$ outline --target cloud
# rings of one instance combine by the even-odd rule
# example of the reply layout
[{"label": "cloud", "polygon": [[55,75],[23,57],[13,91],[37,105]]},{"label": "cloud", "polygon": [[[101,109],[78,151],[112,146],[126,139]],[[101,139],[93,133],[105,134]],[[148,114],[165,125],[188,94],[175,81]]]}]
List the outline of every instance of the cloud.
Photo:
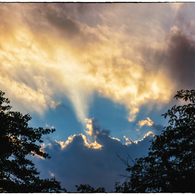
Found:
[{"label": "cloud", "polygon": [[10,77],[4,76],[2,75],[0,71],[0,82],[1,90],[3,90],[9,93],[6,93],[6,95],[11,97],[12,96],[13,96],[17,99],[24,101],[22,102],[28,104],[30,101],[31,105],[28,106],[33,110],[41,114],[42,115],[47,108],[47,106],[46,101],[42,92],[40,89],[36,90],[34,90],[28,86],[24,83],[19,83],[14,80],[9,78]]},{"label": "cloud", "polygon": [[81,136],[83,140],[85,146],[89,148],[98,149],[99,149],[103,146],[100,144],[98,144],[96,140],[93,142],[92,142],[88,139],[87,139],[85,135],[81,134],[78,135],[74,134],[73,136],[69,136],[67,141],[65,142],[61,141],[57,141],[55,140],[56,143],[59,143],[62,149],[66,147],[67,147],[67,145],[71,143],[73,141],[74,137],[79,136]]},{"label": "cloud", "polygon": [[141,140],[142,142],[145,138],[149,137],[153,138],[151,137],[155,137],[154,136],[153,132],[149,131],[149,132],[145,134],[143,138],[140,140],[136,140],[134,141],[130,138],[125,137],[127,136],[123,136],[126,141],[125,145],[126,143],[126,145],[130,145],[134,143],[135,144],[141,143]]},{"label": "cloud", "polygon": [[88,135],[92,136],[93,132],[93,128],[92,119],[85,119],[86,127],[87,130],[85,131]]},{"label": "cloud", "polygon": [[129,122],[131,122],[135,121],[136,115],[137,112],[138,114],[139,110],[140,109],[133,107],[130,112],[129,115],[130,115],[128,119]]},{"label": "cloud", "polygon": [[[0,58],[1,64],[0,75],[2,79],[1,86],[14,102],[20,102],[21,109],[35,111],[42,115],[47,111],[52,101],[56,101],[55,97],[62,94],[71,100],[78,120],[85,126],[84,120],[89,117],[89,109],[95,91],[101,96],[109,98],[115,102],[124,104],[130,113],[126,118],[130,122],[134,122],[141,106],[150,102],[159,107],[164,104],[169,102],[175,92],[181,88],[193,88],[194,71],[194,24],[192,8],[187,3],[179,6],[171,4],[153,4],[149,7],[145,4],[138,5],[134,4],[120,4],[109,5],[103,4],[99,5],[91,4],[19,4],[2,4],[0,9],[2,22],[0,30],[1,36]],[[164,15],[165,9],[168,14]],[[14,86],[9,88],[8,85]]]},{"label": "cloud", "polygon": [[50,175],[53,177],[55,177],[55,175],[49,171]]},{"label": "cloud", "polygon": [[99,122],[98,119],[91,118],[87,119],[87,118],[85,119],[86,127],[85,133],[90,136],[88,137],[91,138],[95,137],[99,134],[101,133],[102,134],[109,135],[110,133],[110,131],[105,129],[103,129],[99,126]]},{"label": "cloud", "polygon": [[167,34],[162,41],[156,43],[156,46],[142,46],[142,52],[143,58],[145,63],[150,64],[152,69],[156,69],[156,71],[160,71],[165,73],[167,79],[171,81],[168,87],[172,88],[172,91],[176,91],[183,88],[186,89],[194,88],[194,83],[192,82],[195,78],[194,71],[194,64],[195,56],[194,58],[195,46],[194,42],[195,40],[194,31],[195,27],[194,22],[194,14],[192,10],[191,4],[187,4],[183,3],[185,4],[180,4],[175,15],[175,25],[172,25]]},{"label": "cloud", "polygon": [[75,22],[70,19],[65,15],[58,15],[58,13],[52,13],[54,14],[49,13],[47,16],[47,19],[51,25],[57,28],[57,30],[63,31],[62,32],[66,35],[67,33],[68,38],[72,38],[76,36],[75,35],[79,34],[80,29],[76,23],[77,22]]},{"label": "cloud", "polygon": [[57,103],[54,101],[52,101],[50,107],[54,109],[59,105],[61,104],[61,102],[57,102]]},{"label": "cloud", "polygon": [[195,47],[194,40],[182,33],[182,32],[178,27],[174,26],[171,30],[168,39],[168,47],[169,56],[168,54],[169,64],[168,71],[170,75],[173,79],[177,87],[184,88],[193,88],[194,86],[193,82],[190,82],[195,79],[194,69],[195,57]]},{"label": "cloud", "polygon": [[171,6],[174,12],[177,13],[178,13],[178,11],[184,3],[172,3]]},{"label": "cloud", "polygon": [[[67,96],[71,101],[78,119],[84,125],[84,119],[88,117],[88,111],[92,97],[94,91],[99,91],[99,96],[105,96],[119,103],[125,104],[130,113],[133,108],[138,110],[141,105],[151,100],[158,100],[158,103],[167,103],[171,96],[171,79],[167,78],[165,72],[150,68],[150,64],[144,56],[140,46],[147,45],[155,46],[156,42],[151,37],[156,37],[159,33],[164,36],[163,27],[158,24],[155,32],[151,32],[146,26],[151,26],[157,24],[157,20],[145,21],[144,14],[135,14],[133,19],[127,10],[127,7],[133,11],[135,7],[138,13],[142,13],[145,5],[138,6],[131,4],[111,5],[99,5],[95,6],[92,4],[84,6],[77,4],[31,4],[14,4],[10,6],[4,5],[1,8],[2,19],[4,22],[3,31],[1,31],[1,46],[0,50],[2,54],[0,58],[1,64],[1,71],[4,76],[11,78],[18,83],[24,83],[30,88],[36,91],[41,91],[46,105],[50,105],[51,101],[55,101],[55,96],[63,91],[65,96]],[[171,5],[165,5],[161,8],[156,5],[151,5],[163,13],[163,10]],[[126,117],[131,121],[135,120],[136,113]],[[131,23],[135,24],[134,32],[128,30]],[[154,15],[145,9],[150,18],[155,18],[156,11]],[[47,111],[48,107],[43,108],[41,107],[39,113]],[[124,20],[124,12],[128,13],[129,19]],[[150,44],[143,43],[141,39],[150,40]],[[117,21],[114,24],[109,21]],[[37,101],[38,106],[42,104]],[[14,21],[9,19],[14,17]],[[135,23],[143,24],[139,26]],[[22,99],[22,95],[17,97]],[[96,15],[99,19],[95,20]]]},{"label": "cloud", "polygon": [[51,126],[51,127],[47,124],[46,123],[46,127],[51,129],[55,127],[53,126]]},{"label": "cloud", "polygon": [[[69,137],[67,141],[53,141],[48,145],[43,145],[43,150],[51,155],[51,159],[47,160],[48,159],[43,160],[35,156],[32,160],[36,163],[36,167],[41,171],[41,177],[50,177],[53,173],[57,180],[61,181],[62,186],[68,188],[66,189],[72,192],[76,191],[75,185],[84,184],[88,184],[94,186],[95,188],[100,187],[105,187],[108,192],[114,189],[114,185],[116,181],[125,181],[120,175],[122,174],[126,174],[125,170],[126,168],[122,161],[117,157],[116,152],[122,158],[127,158],[127,152],[131,157],[133,159],[147,154],[149,145],[153,135],[152,131],[147,133],[142,140],[138,140],[130,143],[131,138],[126,138],[126,141],[123,143],[118,139],[109,136],[109,131],[101,128],[98,124],[97,120],[93,119],[91,122],[95,124],[93,127],[94,132],[93,135],[97,139],[94,142],[90,141],[84,134],[74,135]],[[129,163],[132,164],[131,160]]]},{"label": "cloud", "polygon": [[154,122],[148,117],[146,117],[146,120],[144,120],[138,121],[138,124],[140,128],[145,125],[150,126],[152,126]]}]

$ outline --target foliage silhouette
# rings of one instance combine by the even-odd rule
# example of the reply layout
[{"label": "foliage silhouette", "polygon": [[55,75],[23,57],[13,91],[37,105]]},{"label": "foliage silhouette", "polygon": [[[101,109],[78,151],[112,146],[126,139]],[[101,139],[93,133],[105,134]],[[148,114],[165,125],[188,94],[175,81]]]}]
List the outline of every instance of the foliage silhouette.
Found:
[{"label": "foliage silhouette", "polygon": [[195,90],[182,90],[178,91],[174,98],[179,99],[186,101],[188,104],[180,106],[174,106],[170,109],[164,114],[162,116],[171,118],[168,120],[169,125],[162,131],[161,135],[156,135],[149,149],[150,150],[147,157],[137,159],[133,166],[130,166],[126,161],[127,169],[125,169],[131,173],[129,177],[121,186],[116,182],[115,188],[115,192],[195,192]]},{"label": "foliage silhouette", "polygon": [[28,123],[31,118],[28,114],[23,116],[22,113],[10,111],[11,107],[9,104],[11,102],[6,98],[4,96],[4,92],[0,91],[0,192],[19,193],[24,192],[26,193],[31,192],[66,192],[66,189],[60,187],[60,183],[53,178],[49,180],[50,179],[39,179],[39,174],[33,162],[26,158],[27,155],[38,155],[44,158],[51,158],[48,154],[40,150],[41,146],[36,144],[37,142],[42,143],[41,136],[47,134],[52,133],[56,130],[54,129],[33,128],[28,126]]},{"label": "foliage silhouette", "polygon": [[75,185],[76,189],[77,187],[77,192],[84,193],[105,193],[105,188],[104,187],[100,187],[95,190],[95,189],[88,184],[80,184],[80,186]]}]

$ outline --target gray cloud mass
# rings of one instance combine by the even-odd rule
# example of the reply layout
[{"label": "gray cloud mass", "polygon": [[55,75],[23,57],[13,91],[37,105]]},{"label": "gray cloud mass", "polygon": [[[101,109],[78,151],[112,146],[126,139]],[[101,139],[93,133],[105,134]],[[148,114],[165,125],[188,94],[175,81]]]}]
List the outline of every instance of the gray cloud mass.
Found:
[{"label": "gray cloud mass", "polygon": [[[88,184],[96,188],[101,187],[105,187],[107,192],[114,190],[114,186],[115,182],[123,182],[124,178],[120,176],[126,174],[126,167],[123,163],[117,156],[118,153],[121,158],[127,159],[128,154],[134,159],[147,154],[149,145],[153,135],[146,136],[144,140],[137,143],[132,143],[128,145],[123,144],[119,141],[110,137],[108,130],[101,129],[96,120],[94,120],[93,126],[96,137],[97,143],[101,144],[103,148],[97,149],[89,148],[84,145],[84,138],[80,135],[76,135],[70,143],[66,147],[62,148],[60,144],[55,141],[51,141],[51,145],[47,145],[43,150],[51,155],[51,159],[47,160],[43,160],[39,158],[34,158],[33,160],[36,164],[37,168],[41,171],[41,177],[50,177],[53,173],[57,180],[61,181],[62,186],[66,188],[68,191],[72,192],[76,191],[75,185]],[[129,161],[130,165],[133,163]]]}]

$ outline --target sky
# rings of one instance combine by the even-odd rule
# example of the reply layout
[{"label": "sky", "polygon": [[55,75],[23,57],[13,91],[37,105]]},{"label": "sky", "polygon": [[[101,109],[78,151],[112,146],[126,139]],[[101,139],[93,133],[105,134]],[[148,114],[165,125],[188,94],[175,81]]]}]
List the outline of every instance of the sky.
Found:
[{"label": "sky", "polygon": [[195,73],[195,4],[191,3],[0,3],[0,88],[11,101],[12,109],[25,114],[29,113],[33,119],[28,124],[33,127],[56,128],[55,132],[44,137],[44,144],[42,144],[42,150],[50,154],[51,159],[43,159],[37,156],[31,158],[40,172],[41,178],[50,178],[54,176],[68,191],[76,191],[75,185],[88,184],[96,188],[104,186],[107,192],[113,190],[115,182],[122,182],[126,179],[120,175],[127,175],[124,164],[116,155],[127,160],[128,154],[134,159],[146,155],[154,135],[160,134],[168,122],[161,115],[174,105],[183,103],[174,100],[174,96],[179,89],[194,89]]}]

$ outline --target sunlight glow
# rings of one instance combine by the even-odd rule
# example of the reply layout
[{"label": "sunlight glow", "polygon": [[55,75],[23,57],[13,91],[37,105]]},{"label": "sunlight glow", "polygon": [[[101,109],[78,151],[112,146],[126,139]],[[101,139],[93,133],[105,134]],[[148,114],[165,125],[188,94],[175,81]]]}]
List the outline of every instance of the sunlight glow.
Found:
[{"label": "sunlight glow", "polygon": [[93,132],[93,128],[92,119],[87,119],[86,117],[85,121],[86,125],[86,129],[89,129],[85,131],[88,135],[92,136]]},{"label": "sunlight glow", "polygon": [[[69,98],[73,104],[78,120],[85,125],[83,121],[88,117],[88,111],[94,90],[99,91],[99,95],[110,98],[112,100],[124,104],[129,110],[130,115],[126,118],[131,122],[135,120],[136,115],[139,111],[140,105],[145,103],[150,100],[158,100],[160,104],[168,102],[171,96],[172,86],[163,69],[157,72],[153,70],[147,71],[140,62],[142,59],[137,51],[132,49],[136,46],[136,43],[130,41],[131,44],[124,47],[124,39],[129,37],[122,31],[116,31],[106,26],[99,25],[92,27],[79,23],[80,36],[77,36],[77,46],[75,49],[75,44],[73,40],[69,40],[66,36],[56,36],[56,30],[47,31],[36,29],[32,30],[29,24],[21,23],[22,15],[19,14],[22,7],[17,5],[18,15],[14,15],[14,23],[6,18],[1,18],[9,24],[2,31],[0,28],[1,38],[0,59],[1,63],[0,80],[0,86],[14,94],[13,98],[17,98],[21,100],[21,104],[28,108],[27,105],[32,104],[29,108],[43,115],[50,105],[53,109],[60,103],[53,100],[54,95],[63,92],[65,96]],[[46,23],[42,21],[46,29],[53,29],[50,23]],[[130,53],[131,58],[124,57],[123,53]],[[33,17],[27,14],[30,22],[34,22]],[[88,40],[89,35],[94,37]],[[132,108],[137,110],[133,112]],[[29,7],[29,10],[34,9]],[[107,38],[112,36],[112,39]]]}]

